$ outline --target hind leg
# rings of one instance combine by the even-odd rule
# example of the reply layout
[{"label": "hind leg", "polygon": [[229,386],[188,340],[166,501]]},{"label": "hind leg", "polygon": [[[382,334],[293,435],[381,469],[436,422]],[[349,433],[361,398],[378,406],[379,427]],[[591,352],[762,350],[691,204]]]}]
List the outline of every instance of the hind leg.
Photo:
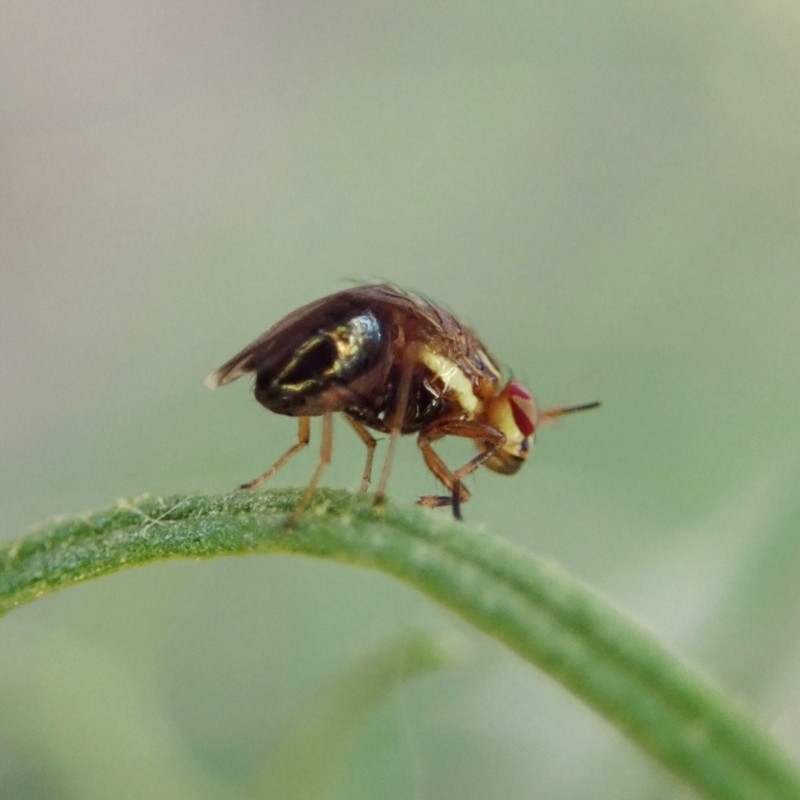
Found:
[{"label": "hind leg", "polygon": [[258,486],[270,478],[292,458],[297,453],[309,444],[310,438],[310,417],[300,417],[298,427],[298,441],[277,460],[273,466],[261,475],[251,481],[240,486],[241,489],[252,489]]}]

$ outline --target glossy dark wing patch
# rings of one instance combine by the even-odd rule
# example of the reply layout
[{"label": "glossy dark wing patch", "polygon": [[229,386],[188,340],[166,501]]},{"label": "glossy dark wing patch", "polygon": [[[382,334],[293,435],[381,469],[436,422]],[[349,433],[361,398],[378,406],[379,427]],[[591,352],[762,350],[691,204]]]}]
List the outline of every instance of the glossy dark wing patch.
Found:
[{"label": "glossy dark wing patch", "polygon": [[279,321],[205,379],[205,384],[212,389],[226,385],[251,372],[256,372],[274,363],[283,361],[304,342],[321,330],[335,325],[360,313],[377,301],[386,303],[387,299],[379,290],[384,287],[369,287],[346,290],[314,301],[297,309]]},{"label": "glossy dark wing patch", "polygon": [[338,350],[332,338],[328,335],[319,334],[303,346],[276,379],[282,384],[299,385],[318,379],[321,375],[329,373],[335,368],[338,357]]},{"label": "glossy dark wing patch", "polygon": [[[282,319],[206,378],[205,384],[212,389],[229,384],[246,374],[257,370],[274,358],[282,359],[284,351],[293,349],[313,332],[315,328],[313,322],[330,303],[330,298],[322,298],[296,310]],[[323,325],[330,321],[327,314],[320,319]]]},{"label": "glossy dark wing patch", "polygon": [[348,319],[366,310],[393,309],[405,312],[421,312],[431,328],[432,334],[437,323],[429,311],[429,305],[424,301],[389,284],[362,286],[340,292],[309,303],[286,316],[206,378],[205,383],[211,389],[226,385],[251,372],[257,372],[275,363],[283,362],[288,355],[320,330],[334,325],[344,319]]},{"label": "glossy dark wing patch", "polygon": [[364,310],[346,319],[317,330],[281,360],[275,361],[257,371],[255,395],[259,402],[273,409],[294,407],[311,396],[318,395],[333,385],[344,385],[364,374],[378,362],[386,347],[385,334],[377,317],[369,310]]}]

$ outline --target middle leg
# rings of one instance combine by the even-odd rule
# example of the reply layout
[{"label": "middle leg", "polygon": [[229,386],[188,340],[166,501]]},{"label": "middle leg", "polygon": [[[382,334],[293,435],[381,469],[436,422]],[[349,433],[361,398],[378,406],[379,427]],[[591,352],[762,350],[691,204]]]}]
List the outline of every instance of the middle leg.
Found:
[{"label": "middle leg", "polygon": [[370,484],[374,453],[378,441],[371,435],[363,424],[352,417],[345,413],[345,418],[367,448],[367,456],[360,489],[362,493],[366,492]]},{"label": "middle leg", "polygon": [[397,440],[402,429],[408,405],[414,369],[416,365],[418,346],[416,342],[411,342],[406,346],[400,375],[396,407],[392,412],[392,417],[390,421],[390,436],[387,451],[374,501],[375,506],[383,503]]},{"label": "middle leg", "polygon": [[332,453],[333,425],[333,416],[331,412],[323,413],[322,425],[322,444],[318,463],[301,501],[292,514],[285,527],[291,528],[298,522],[309,503],[325,469],[331,461]]}]

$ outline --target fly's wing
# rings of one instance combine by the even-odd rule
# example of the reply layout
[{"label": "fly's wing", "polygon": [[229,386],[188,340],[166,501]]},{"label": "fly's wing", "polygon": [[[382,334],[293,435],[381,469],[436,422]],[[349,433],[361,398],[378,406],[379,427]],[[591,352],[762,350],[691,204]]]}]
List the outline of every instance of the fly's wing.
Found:
[{"label": "fly's wing", "polygon": [[273,364],[284,363],[305,342],[319,331],[369,307],[371,297],[368,290],[374,287],[363,287],[343,291],[326,297],[301,307],[282,319],[205,379],[205,384],[211,389],[226,385],[249,373],[268,368]]},{"label": "fly's wing", "polygon": [[407,292],[391,284],[375,284],[345,290],[305,305],[282,319],[208,377],[204,383],[211,389],[228,384],[248,373],[269,370],[271,366],[285,363],[306,342],[320,331],[366,309],[376,311],[404,328],[406,338],[414,339],[461,366],[473,383],[483,380],[498,381],[500,373],[476,336],[454,316],[422,296]]}]

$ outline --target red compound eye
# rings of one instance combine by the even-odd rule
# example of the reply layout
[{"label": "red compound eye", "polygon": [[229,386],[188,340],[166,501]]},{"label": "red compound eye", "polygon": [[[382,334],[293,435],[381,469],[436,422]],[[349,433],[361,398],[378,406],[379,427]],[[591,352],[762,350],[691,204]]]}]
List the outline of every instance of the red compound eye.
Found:
[{"label": "red compound eye", "polygon": [[535,428],[535,421],[537,417],[536,408],[532,396],[518,383],[512,380],[507,387],[507,391],[510,405],[514,420],[521,433],[527,437],[533,435]]}]

